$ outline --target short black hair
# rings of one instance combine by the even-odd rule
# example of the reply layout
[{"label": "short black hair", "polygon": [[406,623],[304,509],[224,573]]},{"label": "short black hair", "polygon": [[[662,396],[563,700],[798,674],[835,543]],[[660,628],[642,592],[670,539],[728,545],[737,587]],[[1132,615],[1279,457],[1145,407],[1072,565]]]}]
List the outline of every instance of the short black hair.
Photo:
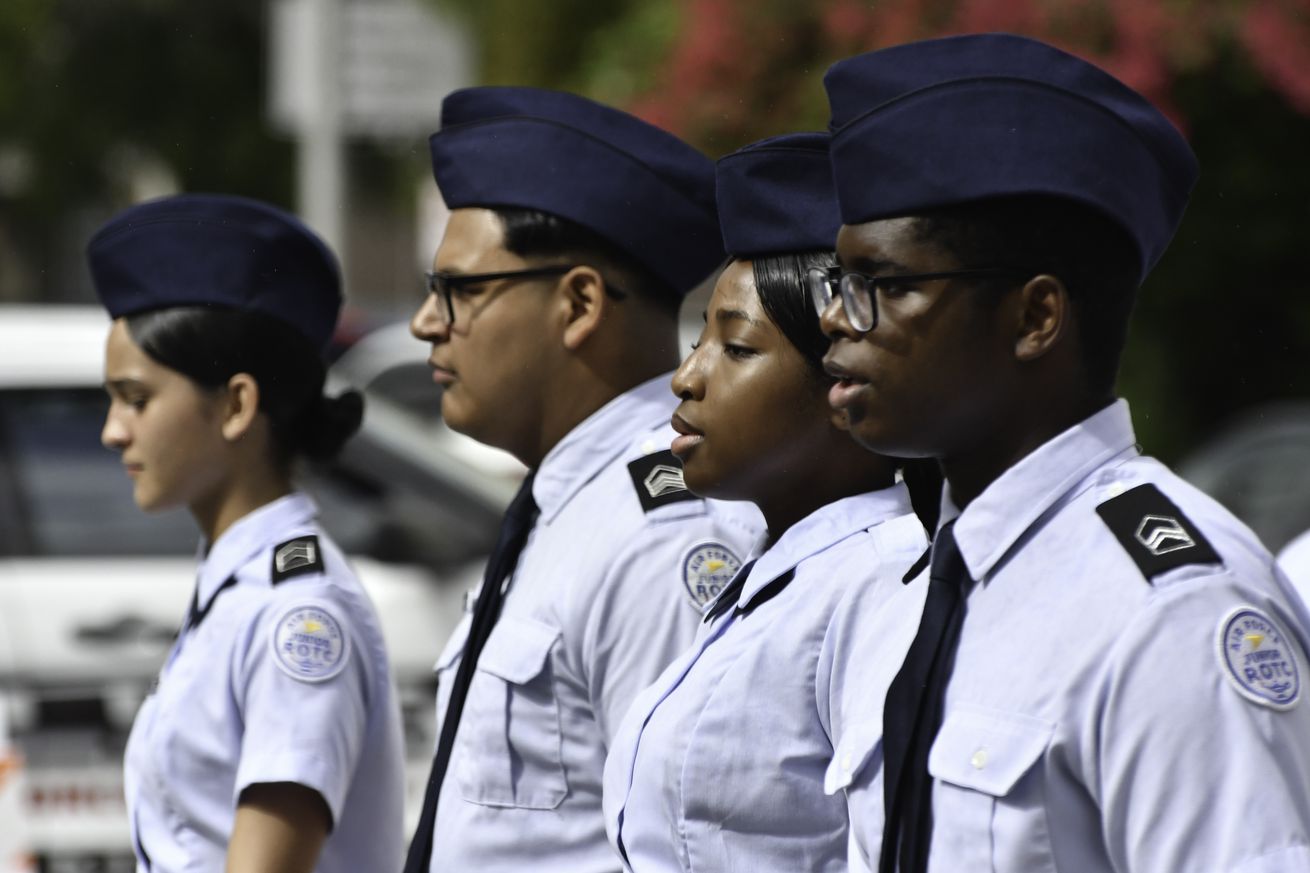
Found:
[{"label": "short black hair", "polygon": [[1126,230],[1098,210],[1067,199],[1036,195],[991,199],[945,208],[918,216],[916,229],[919,240],[934,243],[951,255],[961,267],[1005,266],[1018,268],[1032,276],[1044,273],[1060,278],[1068,290],[1082,347],[1086,388],[1097,394],[1113,391],[1137,292],[1140,263],[1137,247]]},{"label": "short black hair", "polygon": [[510,252],[521,257],[570,258],[598,269],[620,294],[631,293],[676,316],[682,303],[682,295],[626,251],[583,225],[544,211],[522,208],[496,207],[492,210],[499,216],[504,232],[504,247]]},{"label": "short black hair", "polygon": [[752,259],[753,276],[760,303],[768,316],[816,373],[826,379],[823,367],[823,358],[830,344],[820,326],[818,315],[810,298],[806,280],[810,268],[828,268],[837,265],[836,252],[826,251],[798,253],[766,255]]},{"label": "short black hair", "polygon": [[214,306],[167,307],[127,317],[127,328],[133,339],[150,358],[190,379],[204,390],[220,390],[236,373],[248,373],[259,385],[259,410],[269,417],[279,465],[287,465],[296,454],[318,461],[333,457],[362,424],[363,398],[356,390],[331,398],[324,396],[325,366],[312,343],[289,325],[267,314]]}]

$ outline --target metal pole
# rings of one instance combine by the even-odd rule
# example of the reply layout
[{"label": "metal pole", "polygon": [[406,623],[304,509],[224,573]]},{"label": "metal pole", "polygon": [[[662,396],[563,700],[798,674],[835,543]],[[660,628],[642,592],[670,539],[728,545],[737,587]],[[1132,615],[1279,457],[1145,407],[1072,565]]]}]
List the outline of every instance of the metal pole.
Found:
[{"label": "metal pole", "polygon": [[340,71],[342,67],[342,0],[308,0],[307,26],[309,31],[309,98],[306,103],[307,117],[299,138],[298,187],[297,193],[298,211],[302,218],[326,240],[341,261],[344,276],[346,264],[345,235],[346,194],[344,178],[344,144],[342,135]]}]

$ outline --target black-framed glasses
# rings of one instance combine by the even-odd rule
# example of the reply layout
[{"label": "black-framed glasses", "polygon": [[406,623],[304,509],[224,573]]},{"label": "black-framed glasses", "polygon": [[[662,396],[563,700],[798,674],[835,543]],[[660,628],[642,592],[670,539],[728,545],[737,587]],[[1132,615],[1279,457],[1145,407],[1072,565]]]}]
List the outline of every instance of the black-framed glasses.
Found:
[{"label": "black-framed glasses", "polygon": [[807,272],[806,282],[815,310],[821,315],[835,297],[839,296],[847,319],[853,328],[862,333],[872,330],[877,324],[876,294],[879,288],[933,280],[981,278],[1008,275],[1021,275],[1029,271],[1014,267],[984,267],[925,273],[882,276],[877,277],[855,271],[842,272],[841,268],[836,266],[828,268],[812,267]]},{"label": "black-framed glasses", "polygon": [[509,271],[469,274],[434,271],[425,273],[426,287],[429,294],[436,294],[442,305],[446,318],[445,324],[454,324],[453,295],[460,289],[470,286],[494,281],[539,278],[562,275],[574,269],[576,265],[552,265],[540,267]]}]

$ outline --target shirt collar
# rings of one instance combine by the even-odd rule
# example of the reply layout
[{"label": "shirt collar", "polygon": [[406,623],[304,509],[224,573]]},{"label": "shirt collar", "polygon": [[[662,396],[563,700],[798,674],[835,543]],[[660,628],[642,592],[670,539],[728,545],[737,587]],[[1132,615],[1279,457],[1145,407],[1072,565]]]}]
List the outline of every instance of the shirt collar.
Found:
[{"label": "shirt collar", "polygon": [[795,568],[804,560],[859,532],[893,518],[908,514],[912,509],[908,490],[904,484],[898,483],[891,487],[840,499],[821,507],[787,529],[777,541],[756,560],[738,598],[738,605],[744,609],[761,589],[786,572]]},{"label": "shirt collar", "polygon": [[[669,422],[676,400],[669,387],[673,373],[667,373],[656,377],[614,398],[575,427],[549,451],[539,466],[533,486],[533,496],[540,510],[541,520],[547,522],[557,515],[579,490],[629,447],[639,433]],[[667,449],[667,445],[651,444],[649,452]]]},{"label": "shirt collar", "polygon": [[317,515],[317,507],[311,498],[304,494],[296,492],[284,496],[249,513],[230,526],[206,551],[206,543],[202,541],[199,548],[200,569],[197,584],[197,600],[200,607],[206,606],[226,580],[262,549],[291,536],[291,532],[309,525]]},{"label": "shirt collar", "polygon": [[1022,536],[1043,516],[1091,474],[1110,460],[1129,452],[1136,453],[1136,441],[1127,402],[1121,399],[1104,408],[1045,443],[1004,472],[962,511],[951,502],[948,488],[943,490],[941,520],[943,524],[959,516],[953,533],[972,579],[982,582]]}]

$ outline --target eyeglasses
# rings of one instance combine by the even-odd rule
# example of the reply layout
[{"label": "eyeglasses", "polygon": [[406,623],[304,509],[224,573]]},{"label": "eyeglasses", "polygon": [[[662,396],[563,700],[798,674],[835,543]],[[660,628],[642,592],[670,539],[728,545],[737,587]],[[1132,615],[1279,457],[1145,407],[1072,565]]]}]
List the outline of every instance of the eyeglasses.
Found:
[{"label": "eyeglasses", "polygon": [[464,287],[500,280],[540,278],[562,275],[575,268],[576,265],[553,265],[521,270],[474,274],[450,273],[442,271],[425,272],[427,293],[437,295],[442,304],[446,319],[445,324],[454,324],[453,296]]},{"label": "eyeglasses", "polygon": [[990,267],[915,274],[906,274],[874,277],[864,273],[852,271],[843,273],[838,266],[828,268],[812,267],[807,271],[806,282],[815,309],[821,315],[839,294],[847,318],[853,328],[862,333],[870,331],[877,325],[876,291],[892,286],[933,280],[979,278],[1003,275],[1021,275],[1029,271],[1011,267]]},{"label": "eyeglasses", "polygon": [[[448,325],[454,325],[454,310],[453,299],[460,290],[466,287],[493,281],[539,278],[562,275],[580,266],[575,264],[555,265],[520,270],[474,274],[452,273],[441,271],[425,272],[427,293],[436,294],[442,304]],[[615,299],[622,299],[627,295],[621,289],[606,280],[605,285],[606,294]]]}]

